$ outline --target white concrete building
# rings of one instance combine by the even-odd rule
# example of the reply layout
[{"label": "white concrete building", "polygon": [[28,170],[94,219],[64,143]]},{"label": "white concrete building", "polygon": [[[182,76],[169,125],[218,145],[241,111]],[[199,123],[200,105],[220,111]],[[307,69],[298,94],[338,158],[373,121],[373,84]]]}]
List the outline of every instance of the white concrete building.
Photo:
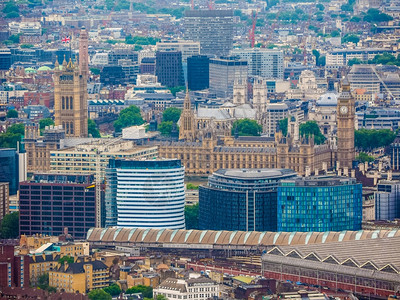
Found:
[{"label": "white concrete building", "polygon": [[182,59],[183,63],[186,63],[188,57],[198,55],[200,54],[200,42],[189,41],[181,40],[177,40],[175,41],[171,41],[157,42],[156,47],[157,47],[157,51],[167,52],[168,51],[180,51],[182,54]]},{"label": "white concrete building", "polygon": [[162,295],[170,300],[177,299],[183,299],[205,300],[211,298],[215,296],[219,296],[219,288],[218,284],[210,279],[202,277],[196,277],[198,278],[181,279],[173,278],[169,278],[162,282],[158,287],[153,290],[154,298],[158,295]]}]

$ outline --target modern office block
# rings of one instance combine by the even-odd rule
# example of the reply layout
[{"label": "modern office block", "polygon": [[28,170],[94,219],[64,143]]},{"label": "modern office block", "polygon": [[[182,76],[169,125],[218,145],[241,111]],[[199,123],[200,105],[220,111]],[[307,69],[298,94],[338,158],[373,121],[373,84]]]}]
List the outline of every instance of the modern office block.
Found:
[{"label": "modern office block", "polygon": [[248,71],[248,65],[246,60],[243,60],[236,56],[228,56],[226,57],[214,58],[210,59],[209,70],[209,85],[210,91],[215,92],[218,97],[233,97],[233,87],[236,81],[242,84],[247,83]]},{"label": "modern office block", "polygon": [[182,62],[182,53],[178,51],[164,51],[166,52],[156,51],[156,68],[155,73],[160,83],[165,86],[170,87],[185,86],[184,78]]},{"label": "modern office block", "polygon": [[18,189],[19,177],[19,163],[18,154],[16,149],[6,148],[2,148],[4,149],[0,149],[0,182],[9,182],[9,195],[13,195],[17,194]]},{"label": "modern office block", "polygon": [[182,40],[171,40],[173,41],[169,41],[157,42],[156,47],[157,51],[166,52],[170,51],[177,52],[179,52],[178,51],[182,53],[182,60],[185,64],[186,63],[188,58],[192,56],[199,55],[200,53],[200,43],[198,42]]},{"label": "modern office block", "polygon": [[248,62],[248,70],[249,76],[255,76],[264,78],[269,79],[283,79],[283,71],[284,67],[283,58],[283,52],[279,50],[275,50],[262,48],[249,48],[247,49],[236,49],[231,52],[232,55],[238,56]]},{"label": "modern office block", "polygon": [[188,10],[185,12],[184,25],[185,33],[184,37],[186,39],[200,42],[200,54],[205,55],[216,55],[214,56],[228,55],[233,46],[233,37],[234,33],[233,20],[233,10]]},{"label": "modern office block", "polygon": [[380,181],[377,186],[377,192],[375,192],[375,220],[393,220],[400,217],[400,181]]},{"label": "modern office block", "polygon": [[75,238],[84,238],[88,230],[95,226],[96,198],[94,179],[94,175],[84,174],[79,175],[65,174],[54,174],[46,173],[44,174],[35,174],[31,180],[20,183],[20,234],[32,235],[36,234],[59,235],[63,234],[64,228],[68,228],[68,232]]},{"label": "modern office block", "polygon": [[222,230],[261,231],[277,231],[277,194],[276,189],[280,180],[295,177],[297,173],[288,169],[220,169],[210,176],[207,186],[200,186],[199,191],[199,227],[203,230]]},{"label": "modern office block", "polygon": [[138,161],[132,160],[110,159],[109,167],[106,173],[107,177],[106,212],[106,225],[111,226],[141,228],[160,228],[185,229],[184,206],[185,197],[184,184],[184,168],[179,160],[174,159],[170,160],[156,160]]},{"label": "modern office block", "polygon": [[201,90],[209,88],[209,57],[202,55],[195,55],[197,56],[192,56],[187,59],[188,86],[189,90]]},{"label": "modern office block", "polygon": [[12,55],[10,50],[8,49],[0,49],[0,70],[9,70],[12,64]]},{"label": "modern office block", "polygon": [[308,178],[299,178],[282,180],[278,189],[278,231],[285,231],[289,232],[300,231],[306,232],[313,231],[321,232],[328,231],[361,230],[362,212],[362,185],[356,182],[355,178],[339,177],[310,177]]}]

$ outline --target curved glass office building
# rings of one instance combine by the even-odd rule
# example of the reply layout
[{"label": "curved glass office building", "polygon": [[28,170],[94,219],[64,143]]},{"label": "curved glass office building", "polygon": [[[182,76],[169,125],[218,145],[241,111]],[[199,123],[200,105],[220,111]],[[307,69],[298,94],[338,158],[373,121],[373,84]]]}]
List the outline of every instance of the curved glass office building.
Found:
[{"label": "curved glass office building", "polygon": [[200,229],[219,230],[264,231],[277,231],[277,190],[280,180],[292,178],[297,175],[293,170],[287,169],[221,169],[213,173],[209,178],[207,186],[200,186],[199,191],[199,223]]},{"label": "curved glass office building", "polygon": [[107,173],[109,178],[113,177],[108,186],[114,189],[114,194],[112,191],[108,194],[115,197],[116,201],[106,201],[106,208],[108,212],[112,213],[108,225],[112,225],[112,218],[118,227],[149,228],[160,228],[181,229],[185,229],[184,206],[185,197],[184,186],[184,168],[181,164],[181,160],[152,160],[144,161],[124,160],[110,159],[110,167]]}]

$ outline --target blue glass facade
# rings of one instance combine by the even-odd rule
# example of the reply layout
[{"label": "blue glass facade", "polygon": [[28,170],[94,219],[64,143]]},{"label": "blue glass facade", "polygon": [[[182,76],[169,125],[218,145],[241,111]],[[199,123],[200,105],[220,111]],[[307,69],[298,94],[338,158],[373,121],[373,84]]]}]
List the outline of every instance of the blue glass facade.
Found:
[{"label": "blue glass facade", "polygon": [[288,232],[299,231],[305,232],[312,231],[321,232],[326,231],[361,230],[362,214],[362,185],[358,183],[352,178],[330,177],[313,177],[311,178],[301,178],[290,180],[282,180],[278,189],[278,231],[284,231]]},{"label": "blue glass facade", "polygon": [[9,182],[9,192],[11,196],[17,194],[19,182],[19,175],[18,158],[18,154],[16,149],[2,148],[4,149],[0,149],[0,182]]},{"label": "blue glass facade", "polygon": [[293,170],[283,169],[221,169],[216,172],[209,178],[208,185],[199,187],[199,228],[205,230],[226,230],[233,231],[237,230],[246,231],[277,231],[277,194],[276,189],[281,179],[295,178],[296,174]]}]

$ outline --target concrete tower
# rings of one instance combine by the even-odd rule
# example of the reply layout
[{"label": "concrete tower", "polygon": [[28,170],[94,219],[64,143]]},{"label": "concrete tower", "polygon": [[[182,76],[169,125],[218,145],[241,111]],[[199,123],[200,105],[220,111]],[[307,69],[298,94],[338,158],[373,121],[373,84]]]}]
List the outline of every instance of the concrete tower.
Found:
[{"label": "concrete tower", "polygon": [[62,125],[65,131],[66,137],[87,137],[88,133],[88,119],[87,96],[87,78],[84,74],[80,74],[78,65],[71,60],[67,63],[64,56],[63,64],[61,69],[57,60],[55,64],[54,81],[55,124],[56,125]]},{"label": "concrete tower", "polygon": [[89,74],[88,61],[88,34],[85,28],[83,26],[80,32],[79,43],[79,70],[83,77],[87,79],[87,78]]},{"label": "concrete tower", "polygon": [[184,108],[181,115],[180,121],[179,140],[194,141],[195,137],[195,129],[194,114],[191,108],[191,103],[189,93],[187,89],[186,96],[184,102]]},{"label": "concrete tower", "polygon": [[353,160],[355,159],[354,142],[355,116],[355,102],[353,97],[350,91],[350,83],[345,79],[342,83],[342,91],[338,99],[337,112],[337,159],[340,168],[346,168],[351,169]]}]

